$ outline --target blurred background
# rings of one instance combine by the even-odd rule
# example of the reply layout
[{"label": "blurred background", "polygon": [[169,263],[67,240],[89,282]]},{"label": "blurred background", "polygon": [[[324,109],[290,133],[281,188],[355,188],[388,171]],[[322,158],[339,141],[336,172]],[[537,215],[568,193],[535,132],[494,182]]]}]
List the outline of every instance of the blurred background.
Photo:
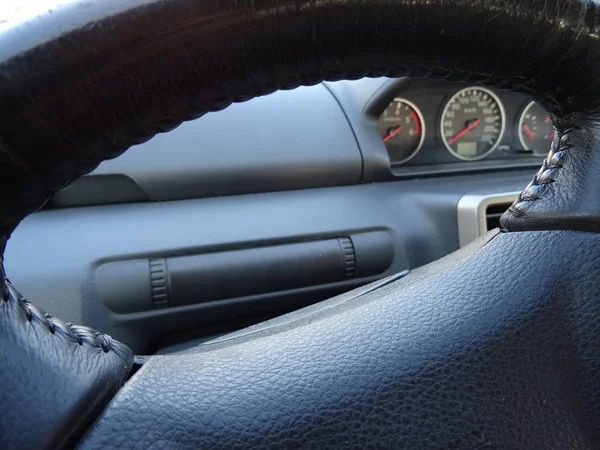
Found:
[{"label": "blurred background", "polygon": [[67,2],[58,0],[0,0],[0,24],[17,18],[23,16],[34,14],[39,11],[49,8],[58,4],[63,4]]}]

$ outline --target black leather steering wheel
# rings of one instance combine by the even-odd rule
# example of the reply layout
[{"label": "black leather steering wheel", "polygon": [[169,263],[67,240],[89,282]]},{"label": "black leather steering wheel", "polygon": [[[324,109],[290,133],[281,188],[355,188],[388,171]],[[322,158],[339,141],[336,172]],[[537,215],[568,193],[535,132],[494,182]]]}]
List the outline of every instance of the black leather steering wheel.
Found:
[{"label": "black leather steering wheel", "polygon": [[270,448],[551,449],[600,449],[600,229],[598,123],[600,60],[599,7],[595,2],[576,0],[105,0],[92,2],[77,0],[27,20],[0,27],[0,232],[5,241],[19,221],[67,183],[129,147],[191,118],[276,90],[343,78],[414,75],[463,81],[533,94],[552,113],[557,133],[545,163],[502,219],[502,231],[493,232],[461,251],[399,279],[392,278],[180,353],[153,357],[122,387],[134,360],[130,350],[106,335],[51,318],[22,298],[3,275],[0,306],[0,448],[56,448],[76,445],[82,448]]}]

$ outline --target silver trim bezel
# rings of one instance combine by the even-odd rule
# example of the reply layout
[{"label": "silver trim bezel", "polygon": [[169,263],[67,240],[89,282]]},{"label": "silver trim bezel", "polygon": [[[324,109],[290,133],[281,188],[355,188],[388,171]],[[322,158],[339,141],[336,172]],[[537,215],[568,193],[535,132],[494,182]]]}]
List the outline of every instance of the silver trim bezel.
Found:
[{"label": "silver trim bezel", "polygon": [[457,208],[458,231],[459,237],[459,246],[463,247],[488,232],[486,228],[486,210],[489,206],[506,203],[513,203],[521,191],[515,191],[513,192],[506,192],[494,194],[467,194],[461,197],[458,203]]}]

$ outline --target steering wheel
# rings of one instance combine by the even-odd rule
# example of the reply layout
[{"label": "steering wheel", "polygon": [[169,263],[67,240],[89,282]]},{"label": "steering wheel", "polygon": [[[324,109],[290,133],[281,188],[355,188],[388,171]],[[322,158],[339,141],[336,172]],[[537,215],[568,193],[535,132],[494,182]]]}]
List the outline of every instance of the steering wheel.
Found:
[{"label": "steering wheel", "polygon": [[134,361],[130,349],[105,335],[49,317],[22,297],[2,273],[0,311],[0,448],[264,448],[551,449],[600,449],[600,282],[600,158],[597,117],[600,104],[600,44],[598,4],[581,0],[204,0],[76,0],[26,20],[0,27],[0,231],[5,241],[23,217],[42,206],[52,194],[100,162],[181,122],[272,91],[332,80],[379,76],[424,76],[468,82],[531,94],[551,112],[557,133],[544,164],[502,219],[502,226],[465,249],[401,278],[395,277],[179,353],[153,356],[124,384]]}]

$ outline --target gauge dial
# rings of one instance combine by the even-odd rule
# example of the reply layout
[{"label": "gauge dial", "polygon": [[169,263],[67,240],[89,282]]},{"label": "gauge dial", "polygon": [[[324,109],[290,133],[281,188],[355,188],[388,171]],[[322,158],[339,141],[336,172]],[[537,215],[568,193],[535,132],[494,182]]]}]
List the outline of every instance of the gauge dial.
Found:
[{"label": "gauge dial", "polygon": [[518,126],[520,143],[525,150],[530,150],[536,155],[542,156],[548,153],[551,143],[554,138],[554,130],[551,118],[546,110],[534,101],[531,101],[524,109],[519,120]]},{"label": "gauge dial", "polygon": [[391,163],[396,164],[407,162],[417,154],[423,144],[425,134],[424,123],[421,113],[415,105],[409,101],[404,99],[396,98],[389,105],[382,114],[379,119],[378,127],[383,141],[387,149]]},{"label": "gauge dial", "polygon": [[488,89],[477,87],[468,87],[457,92],[448,102],[443,111],[441,121],[441,135],[445,146],[453,155],[463,160],[473,161],[484,158],[494,151],[500,142],[505,128],[505,113],[502,104],[496,95]]}]

